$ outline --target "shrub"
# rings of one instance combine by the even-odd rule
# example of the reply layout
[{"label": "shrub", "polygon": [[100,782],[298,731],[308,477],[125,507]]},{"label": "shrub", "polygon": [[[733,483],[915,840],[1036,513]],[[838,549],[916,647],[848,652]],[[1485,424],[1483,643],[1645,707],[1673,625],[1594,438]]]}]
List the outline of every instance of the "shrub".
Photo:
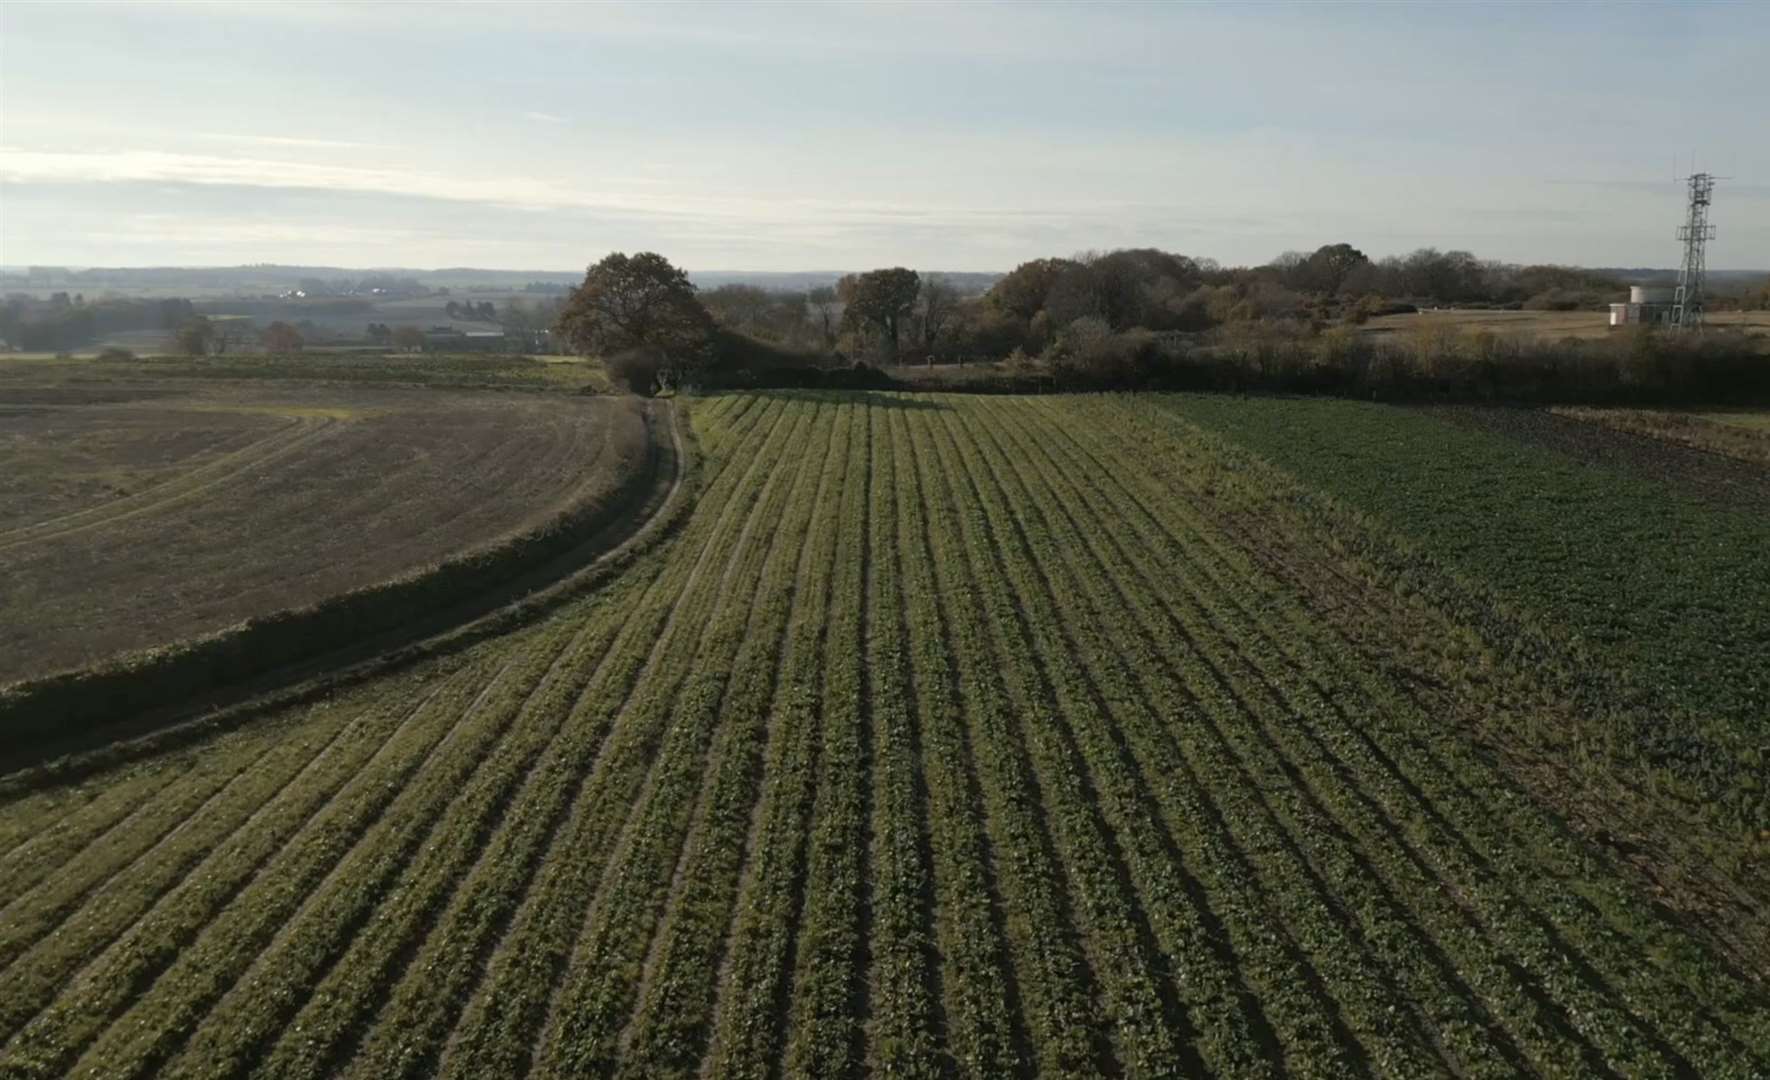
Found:
[{"label": "shrub", "polygon": [[628,385],[633,393],[650,396],[659,390],[659,377],[664,367],[663,358],[656,350],[644,349],[630,349],[612,356],[605,362],[611,374]]}]

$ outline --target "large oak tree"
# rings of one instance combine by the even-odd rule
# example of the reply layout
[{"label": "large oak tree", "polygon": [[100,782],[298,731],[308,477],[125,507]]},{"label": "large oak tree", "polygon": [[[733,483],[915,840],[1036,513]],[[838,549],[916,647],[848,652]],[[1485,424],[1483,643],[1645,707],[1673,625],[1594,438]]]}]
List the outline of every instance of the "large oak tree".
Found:
[{"label": "large oak tree", "polygon": [[838,293],[847,304],[843,318],[861,321],[874,327],[880,332],[886,362],[895,363],[899,345],[901,320],[911,312],[918,298],[920,287],[920,277],[914,270],[898,267],[870,271],[862,274],[845,276],[837,285]]},{"label": "large oak tree", "polygon": [[644,251],[630,256],[619,252],[610,254],[588,269],[584,282],[570,295],[555,324],[555,332],[577,353],[602,357],[638,392],[673,385],[702,366],[710,355],[713,323],[686,274],[659,254]]}]

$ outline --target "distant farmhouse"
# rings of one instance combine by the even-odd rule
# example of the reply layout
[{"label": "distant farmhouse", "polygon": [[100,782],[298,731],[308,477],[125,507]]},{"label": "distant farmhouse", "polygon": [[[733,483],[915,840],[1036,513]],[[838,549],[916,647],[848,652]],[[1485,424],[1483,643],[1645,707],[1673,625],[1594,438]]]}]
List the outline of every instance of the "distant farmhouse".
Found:
[{"label": "distant farmhouse", "polygon": [[477,330],[467,331],[447,326],[433,326],[424,331],[424,350],[428,352],[502,352],[507,350],[506,336],[503,330]]}]

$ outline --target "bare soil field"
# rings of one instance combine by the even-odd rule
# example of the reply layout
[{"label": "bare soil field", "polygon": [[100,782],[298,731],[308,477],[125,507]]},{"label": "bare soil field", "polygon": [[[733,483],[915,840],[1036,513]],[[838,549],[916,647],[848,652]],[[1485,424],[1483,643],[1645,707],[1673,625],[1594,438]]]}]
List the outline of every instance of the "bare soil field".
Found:
[{"label": "bare soil field", "polygon": [[[1609,428],[1735,459],[1763,468],[1770,467],[1770,412],[1745,410],[1717,411],[1698,411],[1663,409],[1616,409],[1568,407],[1553,410],[1559,415]],[[1770,473],[1765,473],[1766,483],[1770,485]]]},{"label": "bare soil field", "polygon": [[75,368],[57,368],[34,380],[11,371],[0,387],[0,672],[1,683],[87,665],[118,654],[213,632],[250,616],[286,609],[404,574],[535,527],[612,489],[646,443],[645,423],[635,402],[608,398],[286,382],[141,380],[99,385],[62,377]]},{"label": "bare soil field", "polygon": [[[1550,449],[1583,463],[1620,469],[1658,481],[1686,495],[1718,506],[1756,508],[1770,514],[1770,470],[1760,463],[1695,442],[1667,437],[1658,431],[1617,419],[1626,416],[1672,416],[1695,415],[1637,410],[1574,408],[1543,409],[1449,405],[1426,408],[1427,412],[1465,427],[1493,432],[1530,445]],[[1757,441],[1770,447],[1770,438]]]},{"label": "bare soil field", "polygon": [[[1570,312],[1438,309],[1373,318],[1361,327],[1362,334],[1378,337],[1404,336],[1422,330],[1446,325],[1471,332],[1485,330],[1498,334],[1553,339],[1565,338],[1602,339],[1611,333],[1607,312],[1575,311]],[[1711,327],[1742,330],[1753,335],[1770,337],[1770,312],[1714,312],[1706,317]]]}]

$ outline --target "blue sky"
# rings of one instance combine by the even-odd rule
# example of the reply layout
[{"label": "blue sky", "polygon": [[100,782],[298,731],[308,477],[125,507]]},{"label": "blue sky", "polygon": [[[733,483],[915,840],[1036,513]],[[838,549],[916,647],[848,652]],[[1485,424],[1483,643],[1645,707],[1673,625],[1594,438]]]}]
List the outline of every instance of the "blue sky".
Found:
[{"label": "blue sky", "polygon": [[281,263],[574,269],[611,250],[655,249],[694,269],[848,268],[900,263],[926,269],[1004,269],[1034,256],[1145,244],[1242,265],[1344,239],[1377,256],[1432,244],[1510,261],[1675,266],[1682,191],[1671,181],[1691,160],[1721,174],[1711,267],[1770,267],[1770,4],[1188,5],[620,5],[0,4],[0,262],[99,265]]}]

